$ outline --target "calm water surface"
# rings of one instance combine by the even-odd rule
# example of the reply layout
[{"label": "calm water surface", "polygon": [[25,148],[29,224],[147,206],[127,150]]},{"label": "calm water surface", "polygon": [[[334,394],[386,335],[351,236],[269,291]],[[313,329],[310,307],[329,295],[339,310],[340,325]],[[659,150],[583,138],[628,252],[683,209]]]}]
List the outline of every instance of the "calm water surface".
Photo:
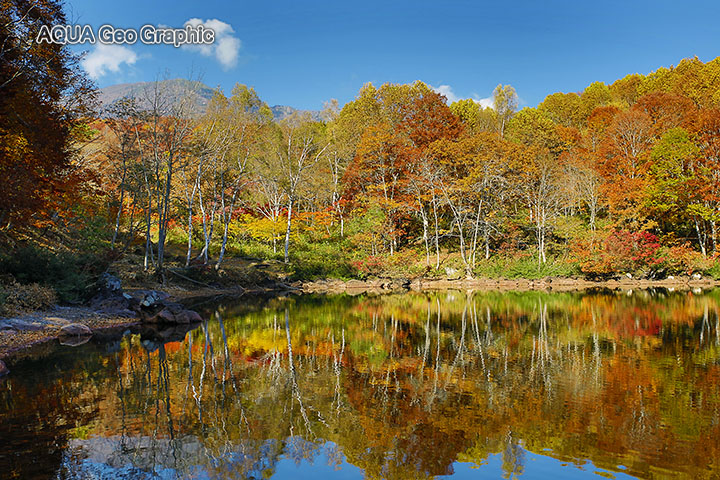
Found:
[{"label": "calm water surface", "polygon": [[720,291],[698,292],[638,291],[579,293],[413,293],[383,296],[307,296],[283,299],[230,301],[197,306],[207,321],[191,330],[144,331],[73,347],[56,345],[37,350],[30,356],[10,362],[11,375],[0,382],[0,478],[20,479],[271,478],[285,479],[566,478],[720,478]]}]

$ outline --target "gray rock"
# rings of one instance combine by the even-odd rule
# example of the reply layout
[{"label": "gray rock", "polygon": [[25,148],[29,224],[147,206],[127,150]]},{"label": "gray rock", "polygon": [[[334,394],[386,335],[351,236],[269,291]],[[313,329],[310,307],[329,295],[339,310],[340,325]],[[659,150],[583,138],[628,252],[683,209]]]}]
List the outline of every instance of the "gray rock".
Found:
[{"label": "gray rock", "polygon": [[67,325],[63,326],[60,330],[60,336],[87,336],[92,335],[92,330],[86,325],[78,323],[74,323]]},{"label": "gray rock", "polygon": [[12,325],[3,320],[4,321],[0,321],[0,332],[15,332],[16,330]]},{"label": "gray rock", "polygon": [[120,279],[106,272],[101,275],[98,281],[98,285],[102,291],[103,290],[110,292],[115,292],[122,293],[122,285]]},{"label": "gray rock", "polygon": [[150,308],[141,310],[142,318],[144,322],[151,323],[182,324],[196,323],[202,321],[202,317],[194,311],[185,309],[182,305],[170,302],[165,302],[154,305]]},{"label": "gray rock", "polygon": [[6,367],[5,363],[1,360],[0,361],[0,377],[4,376],[10,373],[10,370]]},{"label": "gray rock", "polygon": [[74,347],[82,345],[86,343],[91,339],[91,335],[85,335],[81,336],[67,336],[61,337],[59,341],[61,345]]},{"label": "gray rock", "polygon": [[122,295],[117,295],[108,297],[102,299],[98,298],[94,299],[91,303],[92,308],[96,310],[99,313],[110,315],[125,317],[134,317],[135,313],[131,310],[138,304],[133,299],[129,299]]},{"label": "gray rock", "polygon": [[138,301],[142,307],[150,307],[158,304],[168,299],[170,295],[164,292],[152,290],[138,290],[131,294],[134,299]]},{"label": "gray rock", "polygon": [[349,289],[364,289],[368,288],[368,284],[366,282],[359,280],[353,279],[346,281],[346,288]]},{"label": "gray rock", "polygon": [[177,323],[187,324],[194,323],[199,323],[203,321],[202,317],[196,312],[192,310],[184,310],[179,313],[175,315]]},{"label": "gray rock", "polygon": [[40,322],[31,322],[18,319],[7,319],[2,322],[2,326],[0,329],[6,330],[25,331],[36,331],[44,329],[48,325]]},{"label": "gray rock", "polygon": [[702,275],[698,273],[696,273],[692,275],[692,279],[695,280],[700,280],[702,279]]}]

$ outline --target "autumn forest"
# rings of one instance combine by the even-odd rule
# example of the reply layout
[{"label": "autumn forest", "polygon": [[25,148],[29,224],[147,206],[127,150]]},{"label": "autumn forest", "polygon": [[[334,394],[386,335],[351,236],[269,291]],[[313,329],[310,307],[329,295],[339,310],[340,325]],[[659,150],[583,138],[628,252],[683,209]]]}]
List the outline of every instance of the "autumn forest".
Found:
[{"label": "autumn forest", "polygon": [[489,108],[469,99],[450,102],[425,83],[364,85],[352,101],[342,106],[330,100],[319,115],[299,112],[276,122],[259,92],[239,82],[229,93],[218,89],[204,108],[198,108],[198,79],[169,81],[160,78],[135,95],[101,106],[75,55],[57,45],[19,43],[20,34],[46,21],[62,21],[64,12],[50,4],[5,30],[0,75],[0,234],[6,247],[1,270],[20,282],[37,282],[52,274],[61,299],[77,298],[92,275],[119,261],[136,275],[167,281],[167,269],[202,282],[232,267],[233,259],[256,258],[274,262],[282,276],[288,279],[394,277],[518,277],[577,276],[601,280],[621,275],[652,279],[681,275],[720,276],[717,230],[720,212],[720,59],[704,63],[694,57],[644,75],[634,73],[609,84],[594,82],[578,93],[553,93],[535,107],[521,107],[518,94],[511,85],[497,85]]}]

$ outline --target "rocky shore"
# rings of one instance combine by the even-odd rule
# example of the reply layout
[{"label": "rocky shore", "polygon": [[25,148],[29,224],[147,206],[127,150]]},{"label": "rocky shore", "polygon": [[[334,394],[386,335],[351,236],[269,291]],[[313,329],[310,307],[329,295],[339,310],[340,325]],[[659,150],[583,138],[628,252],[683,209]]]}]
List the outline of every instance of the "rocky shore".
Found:
[{"label": "rocky shore", "polygon": [[573,291],[599,288],[628,290],[632,289],[665,288],[679,290],[705,289],[720,286],[720,281],[696,276],[671,277],[660,280],[634,279],[628,276],[602,281],[592,281],[580,278],[549,277],[535,280],[525,279],[488,279],[484,278],[468,279],[429,279],[425,278],[405,279],[384,279],[352,280],[328,279],[296,283],[295,285],[302,293],[345,293],[353,295],[364,293],[383,293],[406,290],[425,291],[454,289],[459,290],[477,290],[524,291],[533,290],[556,291]]},{"label": "rocky shore", "polygon": [[292,285],[280,284],[257,291],[250,291],[239,287],[223,290],[208,289],[188,290],[170,289],[171,293],[154,290],[134,290],[125,292],[117,279],[109,275],[103,277],[89,306],[77,307],[56,307],[50,311],[33,313],[9,318],[0,318],[0,377],[10,373],[3,360],[37,344],[56,340],[65,345],[78,346],[94,338],[111,338],[129,332],[140,333],[150,349],[155,344],[184,338],[185,333],[195,328],[202,319],[197,312],[185,308],[177,301],[191,297],[221,295],[238,296],[250,293],[262,293],[267,294],[284,292],[358,295],[365,293],[378,294],[407,291],[467,290],[486,291],[576,291],[599,288],[615,290],[628,290],[654,288],[666,288],[670,290],[687,290],[696,292],[720,286],[720,281],[698,276],[671,277],[660,280],[634,279],[628,276],[602,281],[591,281],[579,278],[507,279],[471,279],[383,278],[363,280],[330,279],[296,282]]},{"label": "rocky shore", "polygon": [[93,337],[120,334],[129,329],[133,331],[144,332],[151,338],[157,336],[162,339],[173,333],[178,325],[185,333],[203,320],[197,312],[187,309],[173,300],[168,293],[154,290],[136,290],[125,293],[118,279],[109,275],[104,275],[98,284],[96,293],[88,306],[76,307],[67,307],[57,306],[48,311],[38,312],[7,318],[0,318],[0,377],[9,373],[8,367],[1,361],[31,346],[50,341],[57,340],[63,345],[76,346],[86,343]]}]

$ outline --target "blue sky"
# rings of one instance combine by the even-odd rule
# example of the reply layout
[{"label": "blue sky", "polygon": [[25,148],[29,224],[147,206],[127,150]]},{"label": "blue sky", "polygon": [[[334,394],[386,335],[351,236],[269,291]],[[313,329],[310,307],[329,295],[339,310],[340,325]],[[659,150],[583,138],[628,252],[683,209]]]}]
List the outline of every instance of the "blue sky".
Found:
[{"label": "blue sky", "polygon": [[100,2],[96,0],[67,0],[65,5],[69,20],[74,23],[139,29],[144,23],[181,27],[190,19],[211,20],[222,29],[223,49],[193,49],[137,44],[118,49],[86,45],[80,48],[88,51],[87,68],[92,71],[100,87],[118,83],[154,80],[168,71],[171,77],[187,77],[191,71],[211,87],[221,86],[227,93],[236,82],[253,86],[269,105],[282,104],[304,109],[320,109],[325,101],[335,97],[342,104],[353,99],[363,83],[410,82],[421,80],[458,98],[487,98],[498,83],[514,85],[524,106],[536,106],[548,93],[579,91],[593,81],[611,82],[630,73],[648,73],[660,67],[676,64],[683,58],[697,56],[706,62],[720,55],[720,1],[571,1],[547,0],[496,2],[400,0],[328,1],[284,1],[260,2],[205,0]]}]

